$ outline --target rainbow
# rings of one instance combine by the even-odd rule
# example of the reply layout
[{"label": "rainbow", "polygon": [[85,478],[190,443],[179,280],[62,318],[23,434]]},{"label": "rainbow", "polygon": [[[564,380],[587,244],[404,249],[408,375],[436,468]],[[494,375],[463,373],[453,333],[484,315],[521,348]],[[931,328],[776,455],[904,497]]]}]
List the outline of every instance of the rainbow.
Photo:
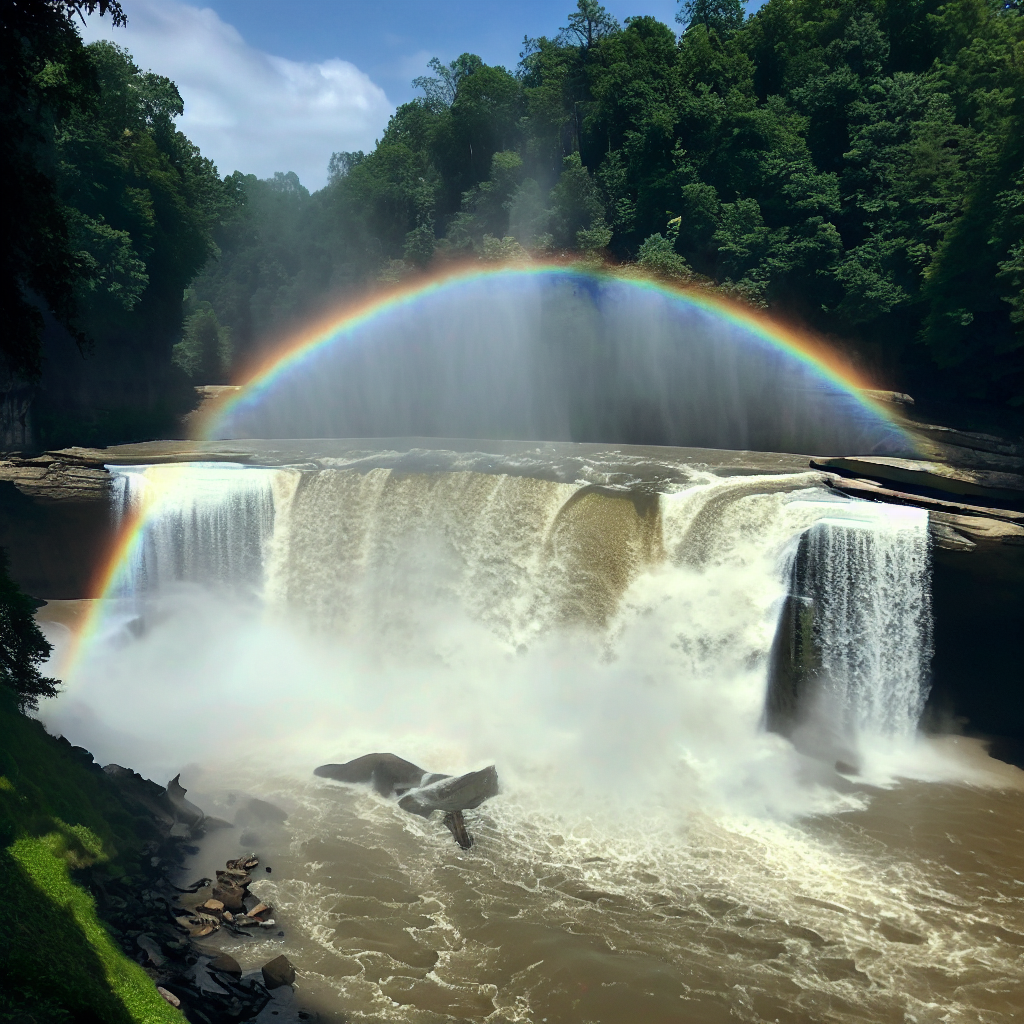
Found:
[{"label": "rainbow", "polygon": [[[663,294],[688,306],[714,314],[810,367],[819,377],[853,397],[865,411],[896,433],[913,450],[913,441],[890,411],[862,392],[872,384],[815,336],[705,290],[682,289],[650,279],[625,277],[611,268],[599,270],[554,264],[534,264],[520,267],[500,266],[486,270],[476,266],[427,278],[368,298],[326,318],[280,345],[269,357],[246,373],[239,390],[213,407],[199,427],[199,441],[208,442],[216,439],[234,412],[258,405],[283,375],[314,359],[322,350],[352,338],[357,330],[395,309],[412,306],[429,297],[467,283],[502,275],[514,278],[559,275],[628,281],[636,289]],[[143,541],[147,521],[158,501],[150,501],[128,514],[109,553],[99,569],[91,589],[95,598],[109,598],[117,589],[126,566],[130,564]],[[102,601],[96,600],[73,641],[61,669],[62,675],[71,671],[98,632],[103,620]]]},{"label": "rainbow", "polygon": [[271,355],[247,373],[241,383],[241,389],[220,403],[215,403],[199,427],[199,440],[216,440],[234,413],[257,406],[283,376],[315,359],[317,355],[333,345],[352,339],[360,328],[397,309],[412,306],[438,293],[488,278],[503,276],[514,279],[555,275],[627,282],[639,290],[661,294],[692,308],[712,313],[729,323],[742,328],[769,345],[806,365],[821,378],[853,397],[868,414],[895,431],[912,451],[913,443],[897,418],[885,407],[863,393],[873,385],[847,361],[811,333],[794,328],[749,307],[703,290],[681,288],[647,278],[624,277],[612,268],[596,270],[556,264],[533,264],[519,267],[469,268],[423,280],[373,296],[317,323],[279,346]]}]

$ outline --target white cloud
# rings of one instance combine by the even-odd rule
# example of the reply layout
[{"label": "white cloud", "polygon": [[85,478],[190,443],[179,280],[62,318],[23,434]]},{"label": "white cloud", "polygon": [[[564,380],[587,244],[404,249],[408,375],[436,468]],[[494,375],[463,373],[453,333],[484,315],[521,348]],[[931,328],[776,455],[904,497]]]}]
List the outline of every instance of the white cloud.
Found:
[{"label": "white cloud", "polygon": [[178,127],[216,163],[222,175],[237,169],[265,178],[277,171],[295,171],[304,185],[313,190],[325,184],[329,155],[337,150],[371,149],[393,109],[383,90],[352,63],[336,59],[314,64],[296,62],[262,52],[248,45],[237,30],[208,8],[202,9],[170,0],[134,0],[127,28],[111,29],[108,19],[92,18],[82,30],[84,40],[111,39],[131,52],[139,68],[169,77],[177,84],[186,108]]}]

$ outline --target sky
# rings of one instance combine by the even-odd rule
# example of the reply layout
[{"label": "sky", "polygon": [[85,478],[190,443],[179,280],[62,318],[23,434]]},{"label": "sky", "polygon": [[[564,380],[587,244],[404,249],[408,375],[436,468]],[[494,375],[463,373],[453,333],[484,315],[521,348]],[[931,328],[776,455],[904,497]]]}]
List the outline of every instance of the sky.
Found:
[{"label": "sky", "polygon": [[[213,0],[203,7],[174,0],[121,0],[129,25],[112,30],[109,18],[90,17],[81,31],[86,42],[108,38],[130,51],[141,69],[168,76],[177,84],[186,108],[178,126],[224,174],[237,170],[267,178],[277,171],[294,171],[311,191],[324,186],[331,152],[372,149],[397,105],[421,94],[411,86],[412,78],[430,73],[426,63],[435,56],[447,63],[465,51],[478,54],[485,62],[515,70],[524,36],[555,35],[575,7],[574,0],[288,0]],[[652,15],[675,28],[676,0],[605,0],[605,8],[620,20],[632,15]]]}]

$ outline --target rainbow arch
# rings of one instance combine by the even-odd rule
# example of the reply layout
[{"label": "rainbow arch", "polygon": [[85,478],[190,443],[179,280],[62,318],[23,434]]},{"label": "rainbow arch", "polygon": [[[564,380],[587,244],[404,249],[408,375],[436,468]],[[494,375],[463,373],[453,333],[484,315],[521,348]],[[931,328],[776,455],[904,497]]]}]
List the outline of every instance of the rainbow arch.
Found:
[{"label": "rainbow arch", "polygon": [[409,309],[447,291],[455,292],[474,283],[504,277],[511,281],[533,278],[566,277],[594,283],[613,281],[625,284],[639,292],[653,293],[721,319],[724,323],[744,329],[756,339],[795,360],[811,371],[819,380],[852,397],[864,413],[898,437],[908,452],[914,450],[914,442],[893,412],[864,393],[873,384],[838,353],[813,334],[794,328],[744,305],[704,290],[682,288],[647,278],[627,277],[610,269],[595,269],[555,264],[533,264],[520,266],[470,267],[416,281],[348,306],[295,334],[245,375],[240,390],[212,407],[199,426],[199,439],[207,441],[225,437],[225,430],[237,414],[260,406],[284,377],[315,361],[317,356],[336,345],[353,341],[360,330],[396,310]]}]

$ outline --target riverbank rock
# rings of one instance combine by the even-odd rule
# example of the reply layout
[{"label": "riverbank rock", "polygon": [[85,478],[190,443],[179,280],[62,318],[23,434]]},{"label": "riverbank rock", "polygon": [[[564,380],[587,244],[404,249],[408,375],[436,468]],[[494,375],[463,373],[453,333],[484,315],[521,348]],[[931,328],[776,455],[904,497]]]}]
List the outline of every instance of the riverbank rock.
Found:
[{"label": "riverbank rock", "polygon": [[165,790],[165,799],[176,820],[192,828],[201,826],[205,818],[204,812],[198,807],[186,799],[187,790],[180,785],[180,773],[169,781]]},{"label": "riverbank rock", "polygon": [[236,978],[240,978],[242,974],[242,970],[236,959],[229,954],[222,952],[213,959],[208,966],[212,970],[229,975]]},{"label": "riverbank rock", "polygon": [[296,970],[286,956],[282,954],[270,961],[261,968],[265,986],[270,990],[284,986],[289,986],[294,984],[296,977]]},{"label": "riverbank rock", "polygon": [[181,1004],[181,1000],[175,995],[162,986],[157,986],[157,992],[167,1003],[176,1008],[180,1008]]},{"label": "riverbank rock", "polygon": [[24,458],[16,453],[0,460],[0,480],[10,481],[23,494],[30,497],[40,497],[52,501],[75,502],[108,500],[111,488],[111,477],[102,465],[90,465],[73,458],[62,458],[60,453],[46,453],[37,457]]},{"label": "riverbank rock", "polygon": [[219,901],[223,908],[233,913],[244,912],[244,899],[247,893],[244,887],[224,882],[212,888],[212,897],[214,901]]}]

